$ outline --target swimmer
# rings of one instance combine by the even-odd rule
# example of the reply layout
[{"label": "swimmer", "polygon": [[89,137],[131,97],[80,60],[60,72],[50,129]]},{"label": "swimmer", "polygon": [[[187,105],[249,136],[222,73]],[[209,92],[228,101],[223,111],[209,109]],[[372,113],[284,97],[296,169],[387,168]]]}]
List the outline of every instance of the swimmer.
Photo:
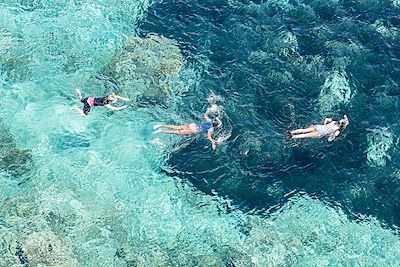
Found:
[{"label": "swimmer", "polygon": [[311,125],[305,129],[299,129],[288,132],[288,139],[314,138],[320,138],[328,135],[328,141],[332,141],[340,134],[342,130],[346,128],[349,123],[348,117],[345,115],[339,122],[334,120],[330,118],[326,118],[323,125]]},{"label": "swimmer", "polygon": [[214,129],[222,125],[222,124],[218,117],[213,120],[209,118],[207,111],[204,115],[204,118],[206,121],[200,124],[196,124],[194,123],[177,126],[178,125],[156,125],[153,127],[154,129],[163,128],[173,129],[171,130],[162,130],[160,129],[154,132],[156,133],[175,134],[180,135],[193,135],[197,134],[206,133],[207,137],[210,141],[212,145],[212,149],[216,149],[216,141],[212,137]]},{"label": "swimmer", "polygon": [[75,105],[72,109],[76,110],[81,114],[79,115],[85,116],[89,113],[91,108],[94,106],[103,106],[112,110],[121,110],[128,107],[129,106],[124,105],[124,106],[117,107],[110,105],[110,103],[114,103],[120,100],[127,102],[130,101],[128,98],[124,98],[113,93],[113,94],[98,98],[92,97],[83,98],[81,94],[81,92],[79,88],[77,88],[76,91],[80,101],[84,104],[83,109],[83,110],[79,108],[79,107]]}]

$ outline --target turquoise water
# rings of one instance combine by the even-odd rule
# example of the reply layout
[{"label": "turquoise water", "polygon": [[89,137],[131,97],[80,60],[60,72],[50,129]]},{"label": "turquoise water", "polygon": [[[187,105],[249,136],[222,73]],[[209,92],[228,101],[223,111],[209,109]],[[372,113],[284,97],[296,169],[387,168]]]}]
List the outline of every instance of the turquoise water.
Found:
[{"label": "turquoise water", "polygon": [[[394,1],[349,3],[345,2],[237,1],[195,1],[189,4],[177,1],[43,1],[3,1],[0,5],[0,82],[2,93],[0,180],[0,266],[378,266],[399,266],[400,243],[397,227],[400,223],[398,212],[400,171],[398,151],[399,134],[398,115],[398,18],[400,3]],[[201,119],[211,90],[225,97],[224,131],[220,134],[228,139],[213,153],[205,139],[154,135],[152,126],[161,122],[178,124]],[[347,112],[353,124],[343,138],[331,144],[318,140],[295,143],[285,142],[282,135],[286,129],[320,120],[325,115],[337,115]],[[130,108],[119,113],[96,108],[84,119],[69,108],[77,102],[74,90],[78,86],[84,94],[100,96],[114,91],[132,99]],[[353,41],[333,40],[334,32],[359,32]]]}]

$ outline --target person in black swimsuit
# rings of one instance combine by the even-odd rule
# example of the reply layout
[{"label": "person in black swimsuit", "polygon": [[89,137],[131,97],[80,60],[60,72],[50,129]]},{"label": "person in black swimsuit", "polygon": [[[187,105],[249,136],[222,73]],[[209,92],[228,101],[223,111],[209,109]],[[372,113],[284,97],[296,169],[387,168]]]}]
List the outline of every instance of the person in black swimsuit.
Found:
[{"label": "person in black swimsuit", "polygon": [[128,107],[126,105],[118,107],[113,106],[109,103],[114,103],[120,100],[127,102],[130,100],[114,94],[105,96],[100,98],[92,97],[83,98],[81,94],[81,92],[79,88],[77,88],[76,91],[80,101],[84,104],[83,109],[83,110],[79,108],[79,107],[75,105],[72,109],[74,109],[78,111],[82,116],[87,116],[90,111],[90,109],[94,106],[103,106],[112,110],[121,110]]}]

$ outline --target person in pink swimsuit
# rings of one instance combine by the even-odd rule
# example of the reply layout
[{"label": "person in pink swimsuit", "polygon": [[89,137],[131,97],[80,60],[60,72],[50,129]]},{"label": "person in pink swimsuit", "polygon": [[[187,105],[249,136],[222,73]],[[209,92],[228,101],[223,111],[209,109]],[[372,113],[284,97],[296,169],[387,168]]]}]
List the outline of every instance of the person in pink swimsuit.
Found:
[{"label": "person in pink swimsuit", "polygon": [[103,97],[95,98],[97,97],[91,97],[83,98],[81,94],[81,92],[79,88],[77,88],[76,91],[80,101],[84,104],[83,109],[83,110],[78,107],[76,105],[72,108],[76,110],[83,116],[87,116],[90,111],[91,108],[95,106],[103,106],[112,110],[121,110],[128,107],[126,105],[118,107],[113,106],[109,103],[114,103],[120,100],[127,102],[130,100],[114,94],[105,96]]}]

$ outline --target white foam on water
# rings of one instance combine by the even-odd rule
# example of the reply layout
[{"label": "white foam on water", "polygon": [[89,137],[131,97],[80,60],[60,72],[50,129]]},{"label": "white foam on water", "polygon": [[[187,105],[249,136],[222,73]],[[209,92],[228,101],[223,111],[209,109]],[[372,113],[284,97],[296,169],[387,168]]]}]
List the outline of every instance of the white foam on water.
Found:
[{"label": "white foam on water", "polygon": [[218,95],[217,95],[213,92],[212,93],[212,90],[210,95],[207,99],[207,101],[211,104],[212,104],[211,108],[212,107],[217,103],[221,103],[225,101],[225,100],[222,96]]}]

